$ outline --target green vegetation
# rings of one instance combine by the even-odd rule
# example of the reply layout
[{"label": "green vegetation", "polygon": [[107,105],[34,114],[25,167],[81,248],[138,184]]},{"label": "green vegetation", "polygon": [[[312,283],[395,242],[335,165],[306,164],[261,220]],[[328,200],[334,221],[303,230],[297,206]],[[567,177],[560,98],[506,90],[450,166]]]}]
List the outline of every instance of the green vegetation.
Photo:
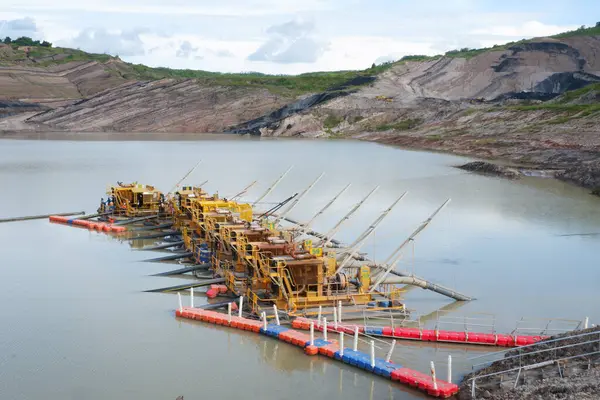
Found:
[{"label": "green vegetation", "polygon": [[332,129],[339,125],[343,120],[343,118],[333,115],[328,115],[325,120],[323,124],[324,128],[328,129]]},{"label": "green vegetation", "polygon": [[18,38],[14,40],[7,36],[3,41],[4,44],[10,44],[18,46],[35,46],[48,47],[52,47],[52,43],[45,41],[40,42],[39,40],[33,40],[32,38],[23,36]]},{"label": "green vegetation", "polygon": [[353,122],[351,123],[357,123],[363,120],[365,118],[362,116],[356,116],[354,117],[353,117],[351,121]]},{"label": "green vegetation", "polygon": [[600,22],[597,22],[594,27],[590,27],[582,26],[575,30],[562,33],[553,36],[551,37],[558,38],[564,38],[576,36],[591,36],[600,35]]},{"label": "green vegetation", "polygon": [[423,122],[419,119],[407,119],[391,124],[386,124],[377,126],[376,129],[378,131],[386,131],[390,130],[403,131],[412,129]]},{"label": "green vegetation", "polygon": [[600,187],[597,188],[592,191],[593,196],[594,195],[600,196]]},{"label": "green vegetation", "polygon": [[556,103],[562,104],[569,103],[581,97],[590,92],[595,91],[600,93],[600,83],[593,83],[595,84],[590,84],[582,88],[570,91],[563,94],[557,99]]}]

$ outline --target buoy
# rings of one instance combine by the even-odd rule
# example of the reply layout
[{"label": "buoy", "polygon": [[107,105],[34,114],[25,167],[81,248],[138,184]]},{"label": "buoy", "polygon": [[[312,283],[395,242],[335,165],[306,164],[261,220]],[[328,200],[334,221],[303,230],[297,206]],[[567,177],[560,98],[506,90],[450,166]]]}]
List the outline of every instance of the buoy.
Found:
[{"label": "buoy", "polygon": [[212,288],[208,290],[207,290],[206,294],[208,298],[212,298],[210,299],[217,297],[218,292],[219,291]]}]

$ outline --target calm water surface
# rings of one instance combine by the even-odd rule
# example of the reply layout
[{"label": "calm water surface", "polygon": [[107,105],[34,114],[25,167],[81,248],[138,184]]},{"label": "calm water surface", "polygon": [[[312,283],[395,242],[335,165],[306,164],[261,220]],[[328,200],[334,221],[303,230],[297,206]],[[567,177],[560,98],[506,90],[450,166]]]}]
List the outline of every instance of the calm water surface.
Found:
[{"label": "calm water surface", "polygon": [[[434,293],[416,289],[407,292],[407,305],[417,313],[426,314],[443,307],[453,316],[494,315],[497,330],[510,331],[521,317],[600,321],[598,286],[600,279],[600,235],[577,235],[600,233],[600,201],[585,191],[556,181],[531,178],[514,182],[468,174],[452,167],[466,160],[445,155],[406,151],[367,143],[242,139],[181,142],[120,142],[0,141],[0,217],[82,210],[93,213],[108,184],[138,180],[168,190],[200,159],[204,161],[187,182],[191,184],[209,180],[207,188],[228,197],[256,179],[259,183],[246,198],[253,200],[291,164],[295,168],[266,201],[280,200],[303,189],[324,170],[326,175],[290,216],[306,221],[348,182],[353,186],[313,227],[325,231],[376,184],[382,187],[338,236],[349,243],[403,191],[409,192],[364,249],[381,261],[448,197],[453,200],[407,252],[400,267],[478,298],[460,306]],[[101,234],[41,221],[0,224],[0,398],[14,400],[55,399],[172,399],[183,394],[186,400],[203,398],[336,399],[420,399],[420,394],[321,357],[306,357],[295,347],[256,335],[175,319],[176,296],[169,294],[148,294],[141,291],[186,282],[179,278],[150,277],[173,266],[140,262],[154,254],[134,252],[128,243]],[[447,354],[454,354],[454,380],[470,370],[473,361],[467,359],[482,352],[461,347],[398,343],[394,361],[425,372],[433,359],[444,377]]]}]

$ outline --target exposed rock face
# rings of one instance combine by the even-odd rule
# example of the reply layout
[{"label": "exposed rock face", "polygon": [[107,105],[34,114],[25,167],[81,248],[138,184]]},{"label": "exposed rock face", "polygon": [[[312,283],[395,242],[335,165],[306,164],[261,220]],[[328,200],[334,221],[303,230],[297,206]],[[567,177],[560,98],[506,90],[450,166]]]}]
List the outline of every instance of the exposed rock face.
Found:
[{"label": "exposed rock face", "polygon": [[503,166],[481,161],[475,161],[459,166],[458,168],[468,171],[497,176],[513,179],[517,179],[520,175],[519,171],[513,168]]},{"label": "exposed rock face", "polygon": [[209,86],[200,86],[193,80],[180,81],[169,79],[150,82],[129,82],[66,106],[47,111],[29,118],[26,122],[46,125],[55,130],[61,130],[89,132],[98,131],[148,132],[218,132],[241,121],[253,119],[285,104],[286,100],[263,89]]}]

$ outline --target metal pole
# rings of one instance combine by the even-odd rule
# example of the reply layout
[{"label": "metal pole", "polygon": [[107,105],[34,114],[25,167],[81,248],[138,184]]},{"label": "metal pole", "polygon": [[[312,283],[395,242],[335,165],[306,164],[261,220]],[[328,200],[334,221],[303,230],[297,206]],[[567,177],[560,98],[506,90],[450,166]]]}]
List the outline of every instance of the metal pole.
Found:
[{"label": "metal pole", "polygon": [[263,328],[266,332],[267,328],[267,323],[266,312],[263,311],[262,314],[263,324]]},{"label": "metal pole", "polygon": [[386,356],[385,360],[386,362],[390,362],[394,349],[396,344],[396,340],[393,340],[390,348]]},{"label": "metal pole", "polygon": [[231,323],[232,315],[232,304],[230,303],[228,303],[228,321],[229,325]]},{"label": "metal pole", "polygon": [[475,400],[476,393],[475,386],[476,388],[475,379],[472,380],[471,389],[471,396],[473,400]]},{"label": "metal pole", "polygon": [[342,301],[338,301],[338,321],[341,325],[342,321]]},{"label": "metal pole", "polygon": [[584,329],[588,329],[589,319],[589,317],[586,317],[584,321]]},{"label": "metal pole", "polygon": [[324,316],[323,321],[323,336],[325,341],[327,341],[327,320]]},{"label": "metal pole", "polygon": [[242,316],[243,302],[243,296],[240,296],[239,305],[238,315],[241,319]]},{"label": "metal pole", "polygon": [[371,367],[374,368],[375,366],[375,349],[374,340],[371,340],[370,343],[370,353]]},{"label": "metal pole", "polygon": [[434,390],[436,390],[438,389],[435,372],[435,366],[433,361],[431,361],[431,373],[433,382]]},{"label": "metal pole", "polygon": [[314,346],[314,322],[311,322],[310,325],[310,345],[313,346]]},{"label": "metal pole", "polygon": [[276,326],[277,324],[279,327],[280,323],[279,317],[278,315],[277,306],[275,304],[273,305],[274,313],[276,322]]},{"label": "metal pole", "polygon": [[448,355],[448,373],[447,381],[450,383],[452,383],[452,356],[450,355]]},{"label": "metal pole", "polygon": [[358,347],[358,342],[359,330],[358,326],[355,326],[354,333],[353,351],[357,351]]},{"label": "metal pole", "polygon": [[272,185],[268,188],[266,192],[261,195],[252,205],[253,207],[255,206],[262,200],[272,192],[272,191],[287,174],[293,167],[294,166],[290,166]]},{"label": "metal pole", "polygon": [[334,325],[334,329],[337,331],[338,326],[337,313],[336,307],[334,305],[333,310]]},{"label": "metal pole", "polygon": [[194,308],[194,289],[192,286],[190,289],[190,307],[193,308]]},{"label": "metal pole", "polygon": [[183,311],[182,302],[182,300],[180,292],[176,293],[178,294],[179,310],[181,312]]},{"label": "metal pole", "polygon": [[344,349],[344,332],[340,332],[340,349],[339,351],[340,357],[343,357]]},{"label": "metal pole", "polygon": [[322,311],[322,307],[323,306],[319,305],[317,321],[318,326],[319,325],[321,324]]}]

